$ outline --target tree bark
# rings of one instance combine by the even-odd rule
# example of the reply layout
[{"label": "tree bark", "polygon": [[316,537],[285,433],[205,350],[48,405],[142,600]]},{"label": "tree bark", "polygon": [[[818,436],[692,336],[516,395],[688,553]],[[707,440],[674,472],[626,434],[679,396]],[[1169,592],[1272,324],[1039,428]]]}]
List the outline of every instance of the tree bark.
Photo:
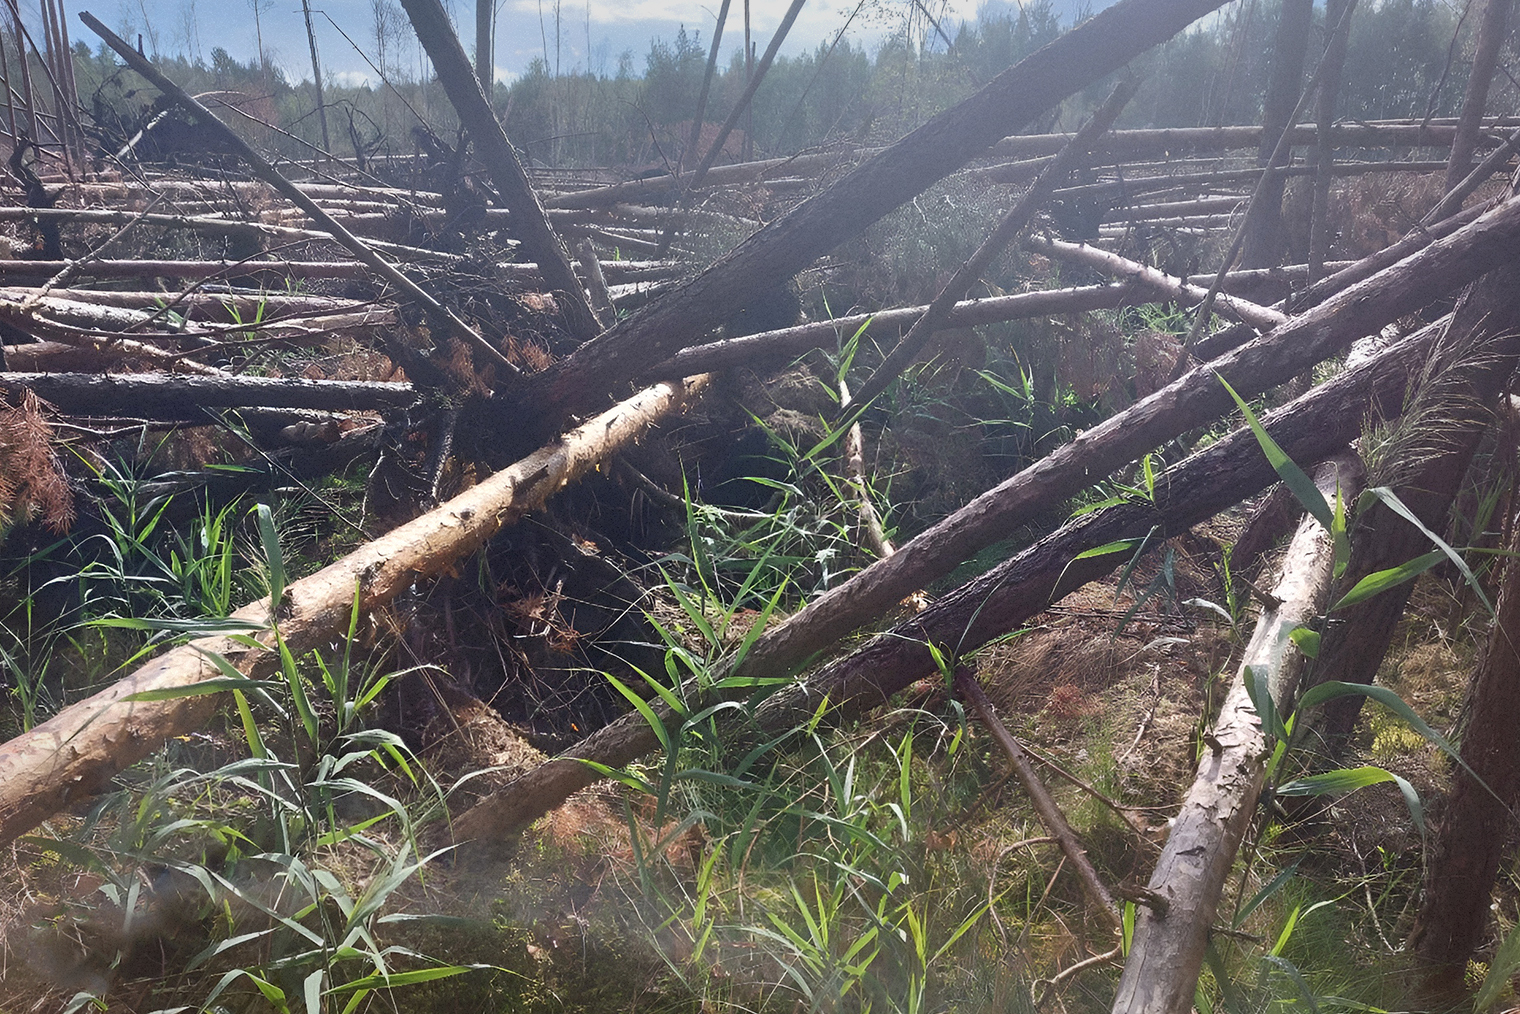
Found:
[{"label": "tree bark", "polygon": [[625,384],[696,340],[731,314],[809,264],[1079,88],[1107,74],[1218,6],[1220,0],[1121,0],[998,76],[973,96],[941,114],[746,240],[707,270],[539,375],[531,389],[523,391],[520,418],[552,425],[569,413],[594,409]]},{"label": "tree bark", "polygon": [[[1307,46],[1312,23],[1313,0],[1282,0],[1278,26],[1273,46],[1270,77],[1264,106],[1262,134],[1258,151],[1258,164],[1270,169],[1278,146],[1300,97]],[[1241,263],[1246,269],[1271,266],[1280,260],[1281,234],[1281,206],[1286,180],[1279,173],[1267,172],[1254,199],[1258,206],[1242,252]],[[1292,158],[1289,146],[1288,156],[1277,163],[1285,165]]]},{"label": "tree bark", "polygon": [[30,390],[66,414],[207,421],[203,408],[253,407],[258,408],[296,408],[335,411],[381,411],[397,409],[414,403],[418,397],[410,383],[331,381],[238,375],[196,376],[149,373],[123,374],[91,373],[8,373],[0,373],[0,391]]},{"label": "tree bark", "polygon": [[[1287,635],[1297,627],[1315,619],[1326,603],[1332,580],[1334,553],[1329,534],[1312,516],[1305,516],[1288,548],[1281,577],[1272,592],[1280,604],[1263,610],[1211,733],[1195,779],[1172,826],[1147,888],[1166,904],[1147,906],[1140,913],[1113,1007],[1114,1014],[1187,1014],[1192,1010],[1198,978],[1223,888],[1256,807],[1271,746],[1244,681],[1249,672],[1267,689],[1280,714],[1289,714],[1303,660]],[[1360,461],[1348,453],[1326,463],[1315,473],[1316,486],[1333,502],[1338,484],[1347,500],[1354,500],[1360,489]]]},{"label": "tree bark", "polygon": [[[1460,758],[1489,787],[1485,790],[1463,769],[1453,771],[1453,785],[1434,836],[1426,870],[1423,898],[1410,939],[1410,948],[1431,965],[1433,988],[1461,987],[1467,962],[1489,926],[1491,897],[1503,852],[1514,825],[1510,808],[1520,794],[1520,660],[1515,640],[1520,628],[1520,566],[1514,558],[1507,560],[1494,623],[1465,707],[1466,726],[1461,739]],[[1520,553],[1519,533],[1507,548]]]},{"label": "tree bark", "polygon": [[[1127,539],[1163,539],[1215,515],[1277,480],[1249,429],[1240,429],[1158,476],[1156,502],[1134,502],[1086,515],[941,598],[918,615],[871,639],[862,648],[768,697],[753,719],[761,737],[769,737],[804,722],[826,702],[841,716],[878,706],[935,669],[935,658],[928,645],[942,645],[952,656],[963,654],[1012,629],[1084,583],[1099,578],[1129,559],[1127,552],[1081,557],[1083,551]],[[1264,418],[1263,425],[1296,461],[1313,461],[1333,453],[1359,434],[1362,413],[1370,400],[1395,415],[1411,370],[1417,368],[1435,335],[1429,328]],[[618,720],[498,791],[454,822],[457,837],[489,844],[510,837],[599,777],[581,758],[619,767],[660,746],[642,715]],[[773,649],[759,662],[746,661],[739,674],[774,677],[806,659]],[[840,637],[859,622],[851,614],[818,637]],[[656,708],[671,729],[676,716]],[[913,545],[910,541],[890,559],[897,559]],[[811,605],[792,620],[814,611]]]},{"label": "tree bark", "polygon": [[513,217],[513,226],[528,256],[537,263],[548,285],[563,296],[563,311],[571,334],[580,342],[589,341],[602,331],[584,288],[575,275],[566,248],[553,229],[513,147],[470,68],[469,62],[439,0],[400,0],[450,100],[476,146],[476,150]]},{"label": "tree bark", "polygon": [[[457,497],[289,587],[279,609],[279,627],[286,644],[298,657],[346,631],[357,588],[360,608],[367,611],[389,601],[417,581],[440,574],[569,483],[594,468],[663,417],[690,405],[707,383],[703,376],[680,384],[658,384],[602,414]],[[270,663],[273,652],[246,649],[225,638],[212,637],[173,649],[101,692],[66,709],[30,731],[0,746],[0,842],[9,842],[51,814],[103,790],[117,772],[152,752],[167,739],[198,727],[210,717],[219,699],[209,695],[150,702],[126,700],[136,693],[185,687],[220,674],[202,652],[219,652],[245,673]],[[270,620],[268,603],[260,600],[235,612],[234,617],[265,628]]]},{"label": "tree bark", "polygon": [[1472,168],[1471,162],[1481,125],[1491,81],[1497,67],[1500,51],[1504,42],[1512,0],[1487,0],[1479,29],[1475,54],[1460,115],[1452,145],[1443,189],[1450,190],[1457,186]]},{"label": "tree bark", "polygon": [[[1492,351],[1520,321],[1520,268],[1511,264],[1484,277],[1465,292],[1422,380],[1420,422],[1403,437],[1397,457],[1411,461],[1411,473],[1392,484],[1401,500],[1431,529],[1441,533],[1477,446],[1492,419],[1492,407],[1514,369],[1514,362]],[[1364,684],[1373,684],[1414,584],[1410,581],[1346,610],[1326,631],[1314,678]],[[1381,504],[1357,519],[1351,535],[1352,553],[1345,577],[1349,587],[1366,575],[1407,562],[1432,548],[1426,535]],[[1319,720],[1332,752],[1339,752],[1355,726],[1364,698],[1348,697],[1331,702]]]}]

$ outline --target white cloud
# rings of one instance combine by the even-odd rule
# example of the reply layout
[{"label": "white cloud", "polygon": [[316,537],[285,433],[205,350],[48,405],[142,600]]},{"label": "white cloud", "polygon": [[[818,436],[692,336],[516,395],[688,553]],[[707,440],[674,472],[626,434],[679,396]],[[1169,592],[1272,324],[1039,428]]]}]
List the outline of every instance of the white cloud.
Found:
[{"label": "white cloud", "polygon": [[343,88],[354,88],[372,85],[369,74],[365,72],[354,70],[343,70],[323,75],[331,77],[334,83]]},{"label": "white cloud", "polygon": [[495,83],[510,85],[521,76],[519,73],[503,66],[495,65],[493,77]]}]

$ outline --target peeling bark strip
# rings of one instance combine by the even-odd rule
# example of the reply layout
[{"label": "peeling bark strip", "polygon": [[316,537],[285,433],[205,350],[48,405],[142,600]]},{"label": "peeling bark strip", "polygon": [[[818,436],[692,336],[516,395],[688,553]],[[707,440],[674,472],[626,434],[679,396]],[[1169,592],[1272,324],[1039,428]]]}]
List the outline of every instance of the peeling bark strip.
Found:
[{"label": "peeling bark strip", "polygon": [[[286,643],[297,656],[321,646],[346,630],[357,586],[363,611],[386,603],[417,580],[435,576],[633,440],[661,418],[689,406],[706,386],[706,376],[680,383],[655,385],[596,417],[468,491],[290,586],[278,620]],[[245,673],[269,663],[272,653],[247,650],[224,638],[212,636],[173,649],[103,691],[60,712],[50,720],[0,746],[0,843],[8,842],[57,811],[103,790],[117,772],[152,752],[166,740],[197,727],[211,716],[219,698],[210,695],[147,703],[123,701],[129,695],[186,686],[219,675],[202,652],[219,652]],[[269,623],[268,601],[258,601],[232,615],[260,626]]]},{"label": "peeling bark strip", "polygon": [[534,386],[519,392],[527,406],[522,418],[550,425],[567,413],[598,409],[624,385],[693,342],[733,312],[791,276],[1025,124],[1068,95],[1115,70],[1221,5],[1222,0],[1121,0],[1001,74],[974,95],[941,114],[746,240],[706,271],[668,293],[655,304],[591,342],[534,379]]},{"label": "peeling bark strip", "polygon": [[553,229],[502,126],[497,120],[439,0],[400,0],[450,99],[512,216],[513,227],[530,258],[537,262],[548,285],[565,296],[564,314],[571,333],[581,342],[592,339],[602,328],[575,273],[563,243]]},{"label": "peeling bark strip", "polygon": [[[874,707],[936,669],[929,643],[963,653],[1009,631],[1072,590],[1119,567],[1127,556],[1112,554],[1076,559],[1082,551],[1124,539],[1143,538],[1159,526],[1158,538],[1185,530],[1263,489],[1278,478],[1248,429],[1241,429],[1164,472],[1158,479],[1156,501],[1109,508],[1074,521],[978,578],[940,598],[921,614],[872,639],[857,651],[767,698],[755,718],[763,734],[776,734],[809,719],[825,701],[846,714]],[[1389,415],[1397,414],[1410,371],[1418,368],[1435,337],[1436,327],[1429,327],[1264,418],[1261,422],[1294,460],[1315,461],[1339,449],[1361,432],[1362,416],[1370,401]],[[489,842],[515,833],[599,777],[580,758],[615,766],[627,764],[660,745],[646,721],[636,713],[592,734],[566,754],[550,760],[506,786],[455,821],[456,837]],[[745,672],[769,676],[781,671],[783,662],[745,668]],[[669,729],[678,719],[657,703],[656,710]],[[843,637],[848,618],[830,632]]]},{"label": "peeling bark strip", "polygon": [[205,420],[202,408],[242,407],[316,409],[334,411],[379,411],[405,407],[418,399],[411,384],[346,381],[327,381],[234,375],[214,376],[180,376],[164,374],[43,373],[36,374],[0,372],[0,391],[30,390],[65,413],[85,415],[124,415],[136,418]]},{"label": "peeling bark strip", "polygon": [[[1328,534],[1316,520],[1306,516],[1289,546],[1281,578],[1272,592],[1281,604],[1263,611],[1213,730],[1196,779],[1175,820],[1147,888],[1168,902],[1163,914],[1147,907],[1140,914],[1113,1008],[1114,1014],[1187,1014],[1192,1008],[1197,981],[1224,884],[1254,811],[1264,778],[1269,745],[1243,679],[1249,669],[1264,681],[1280,713],[1288,713],[1302,660],[1287,635],[1296,627],[1313,619],[1323,606],[1331,585],[1334,551]],[[1315,473],[1316,486],[1333,502],[1337,481],[1346,500],[1354,500],[1361,489],[1360,461],[1349,455],[1329,461]]]}]

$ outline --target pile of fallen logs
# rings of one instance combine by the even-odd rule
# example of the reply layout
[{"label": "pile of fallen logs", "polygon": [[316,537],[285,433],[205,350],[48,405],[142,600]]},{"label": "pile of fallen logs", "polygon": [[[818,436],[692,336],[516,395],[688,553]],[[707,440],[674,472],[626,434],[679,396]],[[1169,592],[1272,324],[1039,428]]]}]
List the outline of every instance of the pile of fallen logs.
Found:
[{"label": "pile of fallen logs", "polygon": [[[299,180],[273,165],[92,16],[82,18],[123,60],[237,153],[249,176],[229,182],[133,175],[57,183],[56,206],[0,208],[0,223],[92,237],[82,251],[0,261],[1,392],[31,392],[64,418],[196,424],[225,409],[304,411],[315,419],[392,419],[420,404],[486,403],[473,418],[499,446],[523,451],[483,481],[287,588],[276,617],[259,601],[233,614],[264,633],[265,650],[214,637],[179,647],[0,747],[0,841],[104,789],[115,774],[206,719],[217,698],[132,699],[219,676],[210,652],[255,675],[276,665],[269,625],[299,654],[346,630],[355,593],[366,611],[437,575],[701,395],[712,371],[788,361],[867,325],[882,346],[901,345],[845,398],[840,420],[850,420],[905,367],[934,355],[936,335],[957,327],[1163,301],[1194,310],[1199,323],[1165,386],[994,487],[759,636],[731,676],[766,679],[807,673],[768,697],[738,734],[785,729],[826,703],[842,717],[875,707],[935,669],[935,654],[956,658],[1012,629],[1124,558],[1085,552],[1123,540],[1161,540],[1243,502],[1277,478],[1248,429],[1239,429],[1157,475],[1154,499],[1112,506],[1072,521],[900,624],[839,655],[835,646],[1041,512],[1171,440],[1224,418],[1234,405],[1221,377],[1245,398],[1275,389],[1371,338],[1386,342],[1261,420],[1286,453],[1303,464],[1341,461],[1369,415],[1398,416],[1411,381],[1458,331],[1483,365],[1473,398],[1491,398],[1513,361],[1515,311],[1492,280],[1520,251],[1520,201],[1512,193],[1462,204],[1511,163],[1513,124],[1484,122],[1473,145],[1486,159],[1459,174],[1455,194],[1384,252],[1344,261],[1170,274],[1138,258],[1126,241],[1138,227],[1199,229],[1226,244],[1254,227],[1264,182],[1298,174],[1428,173],[1448,168],[1429,154],[1454,147],[1459,122],[1303,124],[1264,138],[1265,127],[1112,131],[1127,85],[1076,135],[1018,135],[1035,117],[1211,12],[1220,0],[1120,0],[888,148],[841,148],[706,170],[695,199],[684,176],[575,187],[527,173],[480,89],[439,0],[402,0],[470,139],[493,204],[459,211],[443,193],[395,187],[330,164]],[[953,175],[972,186],[1029,188],[933,302],[739,337],[716,336],[735,308],[761,297],[927,188]],[[1259,788],[1260,726],[1241,690],[1227,700],[1219,738],[1150,889],[1167,901],[1144,912],[1116,1010],[1186,1010],[1220,886]],[[485,798],[453,823],[458,839],[483,847],[506,840],[598,778],[596,765],[623,766],[660,746],[646,718],[631,712]],[[1299,533],[1247,663],[1288,674],[1280,629],[1322,597],[1326,544],[1312,525]],[[343,335],[387,362],[389,380],[252,375],[253,350],[277,343],[314,345]],[[1020,237],[1026,251],[1108,276],[1109,282],[968,299],[988,260]],[[715,263],[692,273],[661,237],[699,227],[746,237]],[[504,292],[532,304],[539,356],[477,305]],[[1356,148],[1358,160],[1250,165],[1231,151]],[[724,191],[765,186],[776,215],[764,223],[726,211]],[[166,260],[116,259],[112,249],[151,229],[181,255]],[[1054,203],[1087,216],[1077,234],[1028,227]],[[1411,326],[1408,320],[1473,285],[1449,325]],[[1187,866],[1202,841],[1214,860],[1205,872]],[[1287,707],[1294,680],[1274,675],[1272,690]],[[489,257],[463,236],[499,235]],[[689,700],[718,700],[711,685],[686,687]]]}]

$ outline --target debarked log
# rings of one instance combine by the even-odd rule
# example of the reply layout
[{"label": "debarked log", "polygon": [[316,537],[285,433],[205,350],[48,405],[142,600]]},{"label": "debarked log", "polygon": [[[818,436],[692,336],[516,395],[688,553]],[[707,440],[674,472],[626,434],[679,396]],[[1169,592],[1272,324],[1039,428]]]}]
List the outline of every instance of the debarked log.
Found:
[{"label": "debarked log", "polygon": [[[1155,501],[1136,501],[1092,513],[1070,523],[976,579],[942,597],[917,616],[868,641],[862,648],[770,696],[755,714],[762,738],[805,722],[826,701],[842,715],[878,706],[936,668],[931,643],[956,654],[967,652],[1012,629],[1073,590],[1108,573],[1130,557],[1127,552],[1081,557],[1086,550],[1125,540],[1163,539],[1209,518],[1270,485],[1277,477],[1248,429],[1242,428],[1162,473],[1157,480]],[[1294,460],[1310,462],[1336,452],[1361,432],[1364,411],[1396,415],[1411,372],[1423,363],[1437,332],[1432,325],[1264,418],[1263,423]],[[644,717],[634,714],[590,735],[577,746],[511,782],[454,822],[457,838],[490,843],[508,838],[599,777],[583,760],[619,767],[660,746]],[[772,661],[746,662],[740,674],[764,679],[786,673],[788,657],[772,648]],[[818,637],[844,635],[853,616]],[[656,706],[656,712],[671,729],[679,719]]]},{"label": "debarked log", "polygon": [[[1114,1014],[1185,1014],[1192,1009],[1199,974],[1225,882],[1252,817],[1264,781],[1271,744],[1245,680],[1257,680],[1258,692],[1269,694],[1279,714],[1289,714],[1303,660],[1289,634],[1300,626],[1312,622],[1326,603],[1332,581],[1334,551],[1329,533],[1313,516],[1303,518],[1283,560],[1282,575],[1270,594],[1278,601],[1263,610],[1210,735],[1195,780],[1171,826],[1147,889],[1165,904],[1145,907],[1140,913],[1113,1007]],[[1339,495],[1350,503],[1358,497],[1363,476],[1360,461],[1349,452],[1328,461],[1316,471],[1315,484],[1330,504]]]},{"label": "debarked log", "polygon": [[[706,386],[706,376],[655,385],[597,416],[445,504],[367,544],[320,571],[290,585],[278,611],[279,630],[287,646],[298,655],[320,647],[347,629],[357,591],[360,609],[369,610],[387,602],[419,580],[438,575],[566,485],[600,464],[663,418],[691,404]],[[98,694],[69,707],[42,724],[0,746],[0,842],[9,842],[51,814],[103,790],[117,772],[152,752],[167,739],[199,727],[216,708],[217,697],[206,695],[156,701],[128,700],[137,694],[184,687],[219,675],[205,652],[221,654],[246,674],[268,665],[273,653],[243,647],[224,637],[211,637],[174,648]],[[260,600],[232,614],[259,629],[270,625],[269,603]]]},{"label": "debarked log", "polygon": [[116,374],[100,373],[28,373],[0,372],[0,391],[30,390],[65,414],[205,421],[204,409],[244,407],[313,409],[331,411],[383,411],[404,408],[418,399],[410,383],[316,380],[301,378],[278,378],[242,375],[198,376],[155,373]]},{"label": "debarked log", "polygon": [[[1162,297],[1175,300],[1187,307],[1204,302],[1208,289],[1198,287],[1154,268],[1091,245],[1074,243],[1043,236],[1031,236],[1024,241],[1028,249],[1064,260],[1085,264],[1104,272],[1148,287]],[[1288,315],[1279,310],[1261,306],[1239,297],[1220,294],[1215,297],[1213,305],[1216,312],[1263,329],[1277,327],[1289,319]]]}]

